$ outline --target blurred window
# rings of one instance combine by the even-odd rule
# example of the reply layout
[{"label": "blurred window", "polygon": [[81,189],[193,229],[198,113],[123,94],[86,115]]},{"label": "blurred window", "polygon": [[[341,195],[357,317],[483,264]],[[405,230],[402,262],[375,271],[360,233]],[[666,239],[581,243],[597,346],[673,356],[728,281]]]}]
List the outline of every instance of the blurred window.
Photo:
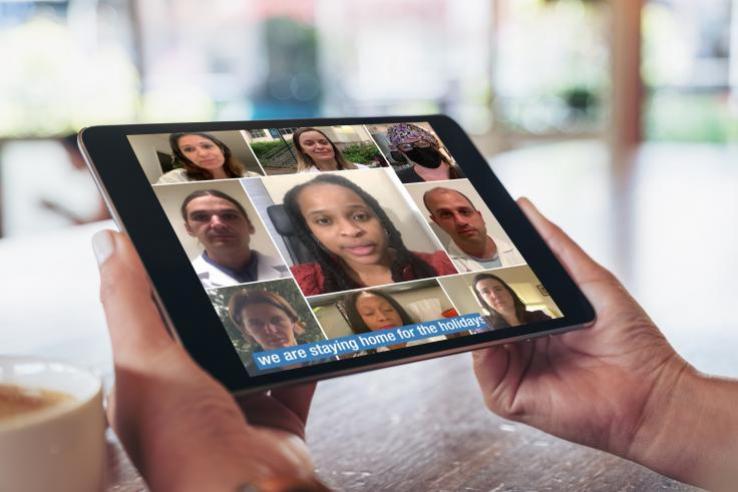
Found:
[{"label": "blurred window", "polygon": [[472,132],[483,133],[491,127],[493,0],[373,0],[369,1],[311,0],[292,2],[265,0],[212,0],[205,5],[199,0],[62,0],[54,1],[0,2],[0,53],[6,61],[0,81],[0,135],[54,135],[95,123],[254,119],[265,118],[445,112],[457,118]]},{"label": "blurred window", "polygon": [[320,37],[320,72],[323,81],[324,107],[326,113],[363,115],[443,112],[458,118],[468,131],[482,133],[489,129],[491,122],[491,81],[493,2],[489,0],[380,0],[364,1],[322,0],[315,2],[315,24]]},{"label": "blurred window", "polygon": [[0,137],[62,135],[86,125],[130,121],[134,119],[139,86],[139,76],[133,53],[133,40],[127,0],[122,0],[22,2],[0,2],[0,59],[4,60],[0,81]]},{"label": "blurred window", "polygon": [[494,105],[499,129],[505,132],[533,136],[589,134],[602,132],[606,123],[610,72],[608,31],[610,18],[608,2],[603,0],[497,0],[497,6],[494,75],[495,100]]},{"label": "blurred window", "polygon": [[642,73],[647,91],[646,106],[644,116],[645,137],[649,140],[715,142],[738,141],[738,108],[736,91],[738,84],[738,28],[736,24],[738,3],[734,0],[702,0],[698,2],[687,0],[651,0],[645,3],[643,15],[643,56]]}]

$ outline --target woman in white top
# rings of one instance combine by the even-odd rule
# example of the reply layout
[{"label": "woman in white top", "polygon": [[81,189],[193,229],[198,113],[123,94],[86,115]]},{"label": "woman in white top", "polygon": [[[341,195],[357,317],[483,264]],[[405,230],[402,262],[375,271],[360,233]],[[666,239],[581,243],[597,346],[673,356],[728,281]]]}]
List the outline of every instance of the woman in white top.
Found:
[{"label": "woman in white top", "polygon": [[297,154],[297,172],[300,173],[345,170],[360,169],[368,169],[368,165],[351,162],[346,160],[342,153],[326,134],[317,128],[309,127],[303,127],[296,130],[293,134],[293,141]]},{"label": "woman in white top", "polygon": [[206,133],[196,132],[172,133],[169,138],[171,148],[177,168],[162,175],[154,184],[167,184],[206,180],[235,178],[260,176],[260,174],[245,170],[243,166],[232,154],[230,149],[221,141],[215,137]]}]

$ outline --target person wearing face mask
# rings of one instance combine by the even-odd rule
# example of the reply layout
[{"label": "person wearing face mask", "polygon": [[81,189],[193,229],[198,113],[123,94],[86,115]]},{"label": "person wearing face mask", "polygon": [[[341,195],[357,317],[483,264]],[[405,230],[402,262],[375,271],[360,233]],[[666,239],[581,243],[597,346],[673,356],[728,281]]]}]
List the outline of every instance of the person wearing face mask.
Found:
[{"label": "person wearing face mask", "polygon": [[451,163],[450,159],[440,147],[439,141],[433,134],[419,126],[411,123],[399,123],[390,126],[387,130],[387,137],[391,144],[390,149],[394,161],[398,161],[402,157],[412,165],[396,171],[398,176],[403,183],[409,183],[464,178],[463,174],[457,166]]},{"label": "person wearing face mask", "polygon": [[497,329],[517,326],[533,322],[548,320],[552,318],[540,310],[534,311],[528,311],[525,304],[510,286],[500,278],[488,273],[481,273],[474,276],[473,283],[473,290],[479,302],[488,314],[484,316],[488,329]]},{"label": "person wearing face mask", "polygon": [[[494,413],[582,446],[587,446],[646,467],[658,473],[707,490],[733,491],[738,480],[738,380],[704,374],[680,357],[659,328],[614,275],[595,262],[569,236],[543,216],[529,200],[520,199],[519,206],[596,309],[597,319],[592,327],[560,335],[487,347],[472,352],[473,366],[483,403]],[[276,388],[235,398],[224,386],[204,371],[170,335],[152,298],[152,289],[144,267],[127,235],[107,230],[96,233],[93,245],[101,276],[100,292],[114,357],[116,383],[108,395],[107,420],[150,490],[280,490],[329,491],[320,481],[303,438],[315,384]],[[446,435],[441,427],[433,430],[442,444]],[[457,444],[477,450],[475,439]],[[332,471],[321,466],[319,475],[328,476]],[[493,480],[486,488],[499,484]]]},{"label": "person wearing face mask", "polygon": [[187,233],[198,240],[204,246],[204,251],[192,261],[192,265],[205,288],[217,288],[260,280],[270,280],[289,276],[287,267],[279,258],[260,253],[250,247],[251,237],[254,233],[255,229],[242,205],[230,196],[219,190],[196,190],[186,197],[181,206],[181,213]]}]

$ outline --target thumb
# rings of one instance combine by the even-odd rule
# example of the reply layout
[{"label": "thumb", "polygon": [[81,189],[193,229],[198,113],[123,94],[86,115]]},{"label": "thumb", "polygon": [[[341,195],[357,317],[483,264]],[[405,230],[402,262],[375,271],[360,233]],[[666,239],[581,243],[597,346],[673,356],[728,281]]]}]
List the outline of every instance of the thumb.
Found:
[{"label": "thumb", "polygon": [[127,236],[108,230],[104,230],[95,234],[92,240],[93,247],[100,271],[101,284],[100,295],[114,352],[113,356],[116,364],[131,367],[143,367],[154,356],[177,345],[169,335],[152,298],[152,290],[146,273],[136,252]]}]

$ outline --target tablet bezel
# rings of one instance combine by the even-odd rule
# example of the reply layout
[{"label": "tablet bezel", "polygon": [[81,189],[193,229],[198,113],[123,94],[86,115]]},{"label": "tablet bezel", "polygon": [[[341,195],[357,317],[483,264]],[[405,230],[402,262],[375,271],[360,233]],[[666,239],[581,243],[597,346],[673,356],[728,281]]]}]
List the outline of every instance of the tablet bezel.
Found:
[{"label": "tablet bezel", "polygon": [[[335,118],[124,125],[98,126],[83,129],[79,135],[79,144],[107,205],[120,229],[129,235],[140,256],[152,283],[155,299],[173,335],[184,345],[195,361],[233,392],[253,391],[299,382],[322,379],[467,351],[489,345],[554,334],[590,325],[596,319],[593,308],[517,205],[458,123],[444,115],[421,115],[355,118]],[[474,187],[563,313],[564,317],[522,326],[513,327],[339,361],[333,361],[251,377],[236,353],[226,332],[165,214],[128,141],[128,136],[135,135],[195,131],[247,130],[280,127],[383,124],[428,121],[471,183],[485,183],[484,189]]]}]

